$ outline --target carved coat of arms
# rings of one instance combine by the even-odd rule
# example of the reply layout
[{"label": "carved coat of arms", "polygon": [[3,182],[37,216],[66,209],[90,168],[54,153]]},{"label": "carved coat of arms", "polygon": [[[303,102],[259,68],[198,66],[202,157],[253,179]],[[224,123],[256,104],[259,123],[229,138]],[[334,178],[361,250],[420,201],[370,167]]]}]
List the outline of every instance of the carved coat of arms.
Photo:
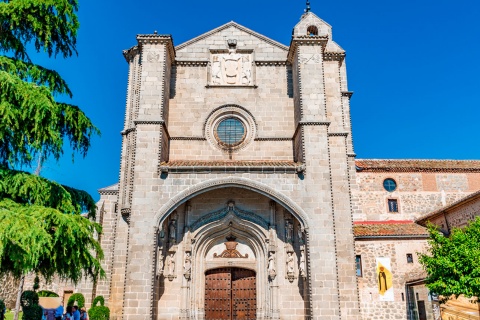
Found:
[{"label": "carved coat of arms", "polygon": [[248,258],[248,254],[242,255],[236,248],[238,244],[239,243],[234,240],[237,238],[232,235],[226,238],[227,242],[224,243],[226,247],[226,249],[219,255],[216,254],[218,253],[214,253],[214,258]]}]

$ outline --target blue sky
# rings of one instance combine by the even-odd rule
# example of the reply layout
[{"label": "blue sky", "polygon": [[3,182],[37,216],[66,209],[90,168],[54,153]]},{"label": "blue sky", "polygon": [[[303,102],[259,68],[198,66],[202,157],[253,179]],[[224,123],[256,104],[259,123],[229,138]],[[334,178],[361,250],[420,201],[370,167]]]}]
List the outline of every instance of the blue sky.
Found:
[{"label": "blue sky", "polygon": [[[317,1],[311,0],[312,11],[333,26],[333,39],[347,51],[347,65],[349,89],[355,92],[351,101],[354,145],[358,158],[480,159],[479,136],[480,76],[480,2],[476,0],[441,1],[425,0],[388,1],[372,0]],[[102,131],[102,136],[93,140],[91,150],[84,160],[77,154],[73,163],[70,150],[58,163],[51,161],[46,163],[42,174],[59,182],[88,191],[97,199],[97,189],[114,183],[118,180],[121,136],[125,104],[128,66],[122,55],[122,51],[136,44],[136,34],[153,33],[171,34],[177,45],[232,20],[282,43],[289,44],[293,27],[299,20],[305,6],[305,1],[288,0],[266,1],[144,1],[80,0],[79,18],[81,25],[78,37],[78,57],[66,59],[47,59],[42,56],[34,57],[34,61],[60,72],[70,85],[74,95],[72,103],[79,105]]]}]

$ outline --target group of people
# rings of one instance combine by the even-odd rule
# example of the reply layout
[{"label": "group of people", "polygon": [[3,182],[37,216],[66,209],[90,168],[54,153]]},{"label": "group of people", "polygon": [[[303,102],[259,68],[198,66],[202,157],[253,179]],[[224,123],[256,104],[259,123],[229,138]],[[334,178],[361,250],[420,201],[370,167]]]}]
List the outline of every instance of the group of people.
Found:
[{"label": "group of people", "polygon": [[[83,306],[80,310],[77,306],[67,306],[65,314],[64,312],[64,308],[62,303],[55,311],[55,320],[88,320],[88,315],[85,308]],[[47,318],[47,314],[45,311],[44,318],[45,320],[49,320]]]}]

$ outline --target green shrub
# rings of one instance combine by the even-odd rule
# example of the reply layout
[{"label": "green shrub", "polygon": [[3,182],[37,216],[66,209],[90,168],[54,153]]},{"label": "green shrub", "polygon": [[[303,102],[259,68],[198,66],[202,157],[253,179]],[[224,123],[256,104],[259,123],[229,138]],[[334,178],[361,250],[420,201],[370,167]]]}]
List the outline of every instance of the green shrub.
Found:
[{"label": "green shrub", "polygon": [[75,304],[76,301],[78,306],[80,310],[80,308],[84,307],[85,303],[85,299],[84,296],[80,293],[75,293],[68,299],[67,306],[74,306]]},{"label": "green shrub", "polygon": [[54,292],[46,290],[41,290],[43,291],[39,291],[38,294],[39,297],[59,297],[59,295]]},{"label": "green shrub", "polygon": [[3,300],[0,300],[0,319],[4,320],[3,319],[3,317],[6,310],[6,308],[5,304]]},{"label": "green shrub", "polygon": [[[108,307],[104,306],[104,300],[103,296],[97,296],[93,301],[93,305],[88,312],[89,318],[91,320],[108,320],[110,315],[110,311]],[[100,303],[100,306],[97,306],[98,303]]]},{"label": "green shrub", "polygon": [[25,320],[41,320],[42,316],[42,308],[38,305],[39,299],[38,294],[34,291],[24,291],[21,296],[21,305],[23,310],[22,319]]}]

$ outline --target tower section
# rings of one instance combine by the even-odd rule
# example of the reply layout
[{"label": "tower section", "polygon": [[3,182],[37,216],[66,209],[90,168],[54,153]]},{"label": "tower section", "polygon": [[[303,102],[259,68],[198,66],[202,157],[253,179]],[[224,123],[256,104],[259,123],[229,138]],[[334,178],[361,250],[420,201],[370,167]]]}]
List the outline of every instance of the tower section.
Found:
[{"label": "tower section", "polygon": [[[294,114],[296,130],[293,139],[295,160],[306,164],[305,182],[309,187],[307,192],[311,194],[314,205],[312,220],[316,221],[311,231],[310,262],[312,301],[312,314],[315,319],[360,319],[357,282],[354,267],[354,242],[352,230],[352,207],[351,190],[354,179],[354,157],[351,134],[349,104],[351,93],[347,87],[344,50],[332,40],[331,27],[310,11],[302,16],[301,21],[295,26],[287,60],[292,66],[292,73],[294,93]],[[326,308],[326,301],[330,301],[330,307]],[[337,286],[329,286],[333,281]]]}]

